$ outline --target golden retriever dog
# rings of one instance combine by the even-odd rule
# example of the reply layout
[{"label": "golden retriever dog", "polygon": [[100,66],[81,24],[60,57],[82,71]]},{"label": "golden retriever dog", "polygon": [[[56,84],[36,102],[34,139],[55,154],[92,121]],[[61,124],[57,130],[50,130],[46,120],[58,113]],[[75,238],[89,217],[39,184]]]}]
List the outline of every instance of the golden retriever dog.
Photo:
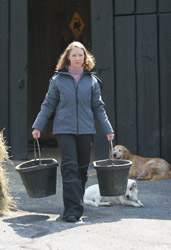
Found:
[{"label": "golden retriever dog", "polygon": [[132,161],[132,165],[130,169],[129,178],[135,178],[139,180],[155,180],[166,179],[171,178],[171,165],[167,162],[164,160],[160,158],[149,158],[136,155],[130,153],[130,151],[125,147],[121,145],[116,145],[113,149],[113,155],[114,159],[121,159],[128,160]]},{"label": "golden retriever dog", "polygon": [[128,178],[127,189],[125,195],[117,196],[112,196],[108,197],[102,196],[100,195],[99,186],[98,184],[93,185],[88,187],[85,191],[84,198],[84,204],[87,205],[96,207],[101,206],[110,206],[115,204],[120,205],[138,207],[143,207],[143,205],[137,196],[138,194],[137,184],[135,180],[129,179]]},{"label": "golden retriever dog", "polygon": [[148,158],[135,155],[130,153],[130,151],[125,147],[121,145],[116,145],[113,149],[113,155],[114,159],[123,159],[132,161],[132,165],[130,169],[129,178],[135,178],[141,180],[153,180],[166,179],[171,178],[171,165],[163,159],[159,158]]}]

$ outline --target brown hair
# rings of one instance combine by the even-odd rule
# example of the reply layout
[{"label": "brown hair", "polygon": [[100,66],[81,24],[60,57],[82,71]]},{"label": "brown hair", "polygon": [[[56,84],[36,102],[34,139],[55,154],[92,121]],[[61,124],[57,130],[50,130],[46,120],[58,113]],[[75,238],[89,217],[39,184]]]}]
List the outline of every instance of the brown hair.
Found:
[{"label": "brown hair", "polygon": [[84,52],[84,60],[83,67],[88,70],[90,71],[94,66],[95,64],[95,60],[92,54],[89,52],[88,51],[83,44],[77,41],[73,41],[75,42],[70,43],[67,47],[63,53],[60,57],[56,66],[56,70],[68,69],[69,64],[70,66],[70,60],[69,62],[68,57],[69,55],[71,50],[76,47],[82,49]]}]

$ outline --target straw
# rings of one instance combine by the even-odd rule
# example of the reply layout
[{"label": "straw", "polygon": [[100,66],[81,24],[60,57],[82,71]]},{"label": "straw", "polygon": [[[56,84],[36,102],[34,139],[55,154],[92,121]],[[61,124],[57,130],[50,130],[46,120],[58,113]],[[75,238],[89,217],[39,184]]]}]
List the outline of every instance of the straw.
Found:
[{"label": "straw", "polygon": [[10,194],[9,193],[8,181],[5,168],[5,162],[10,162],[7,149],[6,143],[3,136],[3,131],[4,130],[0,131],[0,214],[2,214],[6,211],[9,211],[10,208],[14,208],[15,207],[15,203]]}]

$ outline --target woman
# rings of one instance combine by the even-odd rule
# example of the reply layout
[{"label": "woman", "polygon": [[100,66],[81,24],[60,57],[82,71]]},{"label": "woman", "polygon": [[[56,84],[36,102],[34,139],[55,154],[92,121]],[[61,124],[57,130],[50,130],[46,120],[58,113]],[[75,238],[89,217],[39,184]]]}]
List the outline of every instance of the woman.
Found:
[{"label": "woman", "polygon": [[63,220],[69,222],[75,222],[79,220],[83,213],[83,198],[87,176],[87,172],[90,159],[90,155],[92,138],[95,133],[94,120],[95,116],[108,140],[110,141],[114,139],[114,135],[112,127],[108,119],[104,108],[104,104],[101,98],[100,91],[99,81],[90,71],[94,66],[94,58],[80,42],[72,42],[66,49],[60,58],[56,67],[57,72],[51,79],[48,92],[41,106],[41,110],[36,119],[33,125],[34,130],[32,131],[33,138],[39,138],[41,133],[52,114],[55,110],[55,115],[53,125],[53,134],[56,134],[59,148],[61,153],[61,172],[63,180],[63,194],[64,208]]}]

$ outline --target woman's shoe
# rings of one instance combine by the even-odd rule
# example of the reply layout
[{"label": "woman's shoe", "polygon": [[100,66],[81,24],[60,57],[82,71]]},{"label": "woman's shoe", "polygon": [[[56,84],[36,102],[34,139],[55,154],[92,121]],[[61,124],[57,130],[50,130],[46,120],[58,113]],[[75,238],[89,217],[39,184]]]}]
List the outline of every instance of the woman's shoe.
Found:
[{"label": "woman's shoe", "polygon": [[67,222],[77,222],[78,220],[76,216],[74,216],[70,215],[72,216],[63,217],[62,219]]}]

